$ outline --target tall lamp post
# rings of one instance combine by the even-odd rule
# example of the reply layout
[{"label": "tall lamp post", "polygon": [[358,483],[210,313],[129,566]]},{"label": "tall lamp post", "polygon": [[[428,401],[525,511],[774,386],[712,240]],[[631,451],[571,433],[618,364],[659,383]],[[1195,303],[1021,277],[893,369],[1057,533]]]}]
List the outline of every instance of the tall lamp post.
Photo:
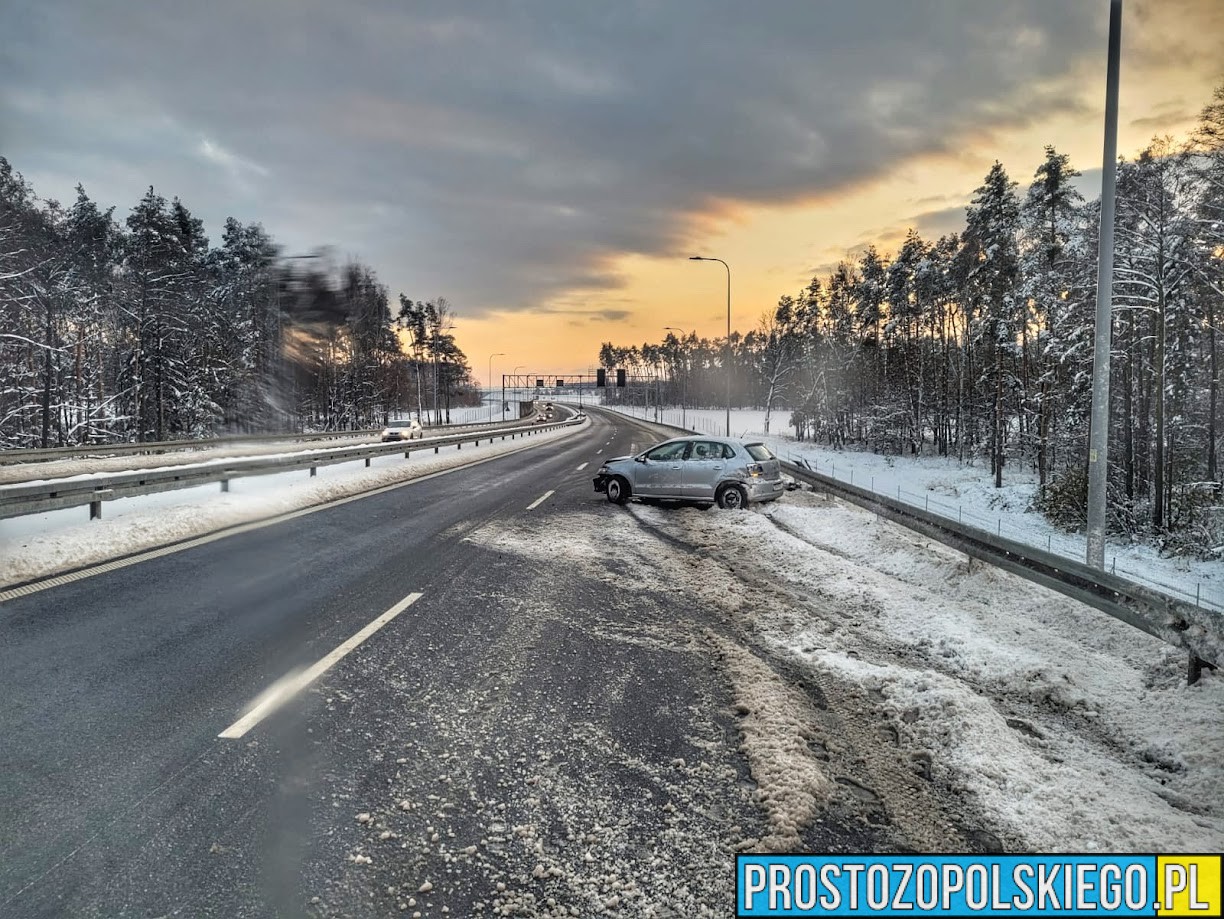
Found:
[{"label": "tall lamp post", "polygon": [[720,262],[726,270],[727,280],[727,326],[725,352],[726,395],[726,436],[731,437],[731,425],[730,421],[731,403],[731,280],[729,265],[720,258],[693,256],[689,260]]},{"label": "tall lamp post", "polygon": [[[687,395],[687,385],[688,367],[686,358],[685,367],[685,375],[682,381],[681,401],[682,405],[682,427],[687,429],[686,413]],[[682,333],[681,341],[686,341],[690,334],[684,330],[677,327],[663,327],[669,331],[678,331]]]},{"label": "tall lamp post", "polygon": [[[492,382],[492,358],[498,356],[505,356],[505,352],[498,352],[490,355],[488,372],[489,390],[491,396],[493,389]],[[492,421],[493,419],[492,402],[490,399],[489,420]]]},{"label": "tall lamp post", "polygon": [[1108,49],[1103,167],[1094,348],[1093,379],[1089,444],[1086,564],[1103,571],[1107,514],[1110,357],[1111,338],[1118,109],[1122,0],[1111,0]]}]

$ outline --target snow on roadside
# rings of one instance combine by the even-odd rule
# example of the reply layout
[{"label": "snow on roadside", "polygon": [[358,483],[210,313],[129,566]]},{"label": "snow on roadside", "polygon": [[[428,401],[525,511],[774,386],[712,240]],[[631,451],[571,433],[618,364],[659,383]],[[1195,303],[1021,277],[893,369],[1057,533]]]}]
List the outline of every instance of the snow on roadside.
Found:
[{"label": "snow on roadside", "polygon": [[1224,681],[1210,673],[1195,687],[1185,687],[1183,654],[1112,618],[1003,571],[976,564],[971,572],[963,556],[852,506],[798,492],[759,513],[696,515],[643,508],[641,516],[723,562],[744,581],[770,586],[748,613],[759,638],[821,678],[856,686],[870,696],[912,756],[930,758],[932,779],[976,804],[1004,836],[1031,850],[1215,850],[1224,845]]},{"label": "snow on roadside", "polygon": [[316,478],[301,470],[232,480],[230,493],[219,493],[218,483],[105,502],[103,520],[87,521],[87,508],[78,507],[0,521],[0,588],[255,521],[407,481],[483,459],[507,454],[569,436],[584,428],[577,426],[539,433],[525,441],[500,441],[460,450],[451,448],[437,455],[424,450],[414,451],[408,460],[399,455],[374,458],[368,470],[360,461],[319,467]]},{"label": "snow on roadside", "polygon": [[377,443],[378,439],[368,435],[335,438],[325,442],[300,442],[270,441],[211,445],[204,441],[195,449],[162,453],[78,456],[34,463],[16,463],[0,466],[0,484],[28,483],[40,480],[79,477],[98,474],[183,466],[239,458],[267,458],[292,452],[303,452],[320,448],[321,443],[332,449],[344,449]]},{"label": "snow on roadside", "polygon": [[932,752],[936,778],[965,787],[1008,836],[1021,838],[1032,851],[1136,851],[1145,845],[1151,851],[1217,850],[1224,842],[1224,830],[1219,821],[1195,815],[1195,806],[1184,797],[1167,798],[1158,779],[1071,737],[1042,736],[1038,727],[1016,728],[1023,721],[1007,715],[995,699],[978,693],[973,686],[932,671],[893,664],[874,664],[840,653],[824,651],[810,655],[813,666],[883,695],[882,710],[896,727],[903,743]]},{"label": "snow on roadside", "polygon": [[736,700],[736,709],[743,738],[741,748],[748,759],[753,777],[758,784],[757,799],[766,811],[771,835],[749,842],[744,846],[752,851],[793,852],[801,848],[800,832],[811,822],[833,792],[834,785],[813,757],[810,745],[821,737],[815,729],[819,716],[805,694],[782,679],[747,649],[712,634],[707,636],[723,657]]}]

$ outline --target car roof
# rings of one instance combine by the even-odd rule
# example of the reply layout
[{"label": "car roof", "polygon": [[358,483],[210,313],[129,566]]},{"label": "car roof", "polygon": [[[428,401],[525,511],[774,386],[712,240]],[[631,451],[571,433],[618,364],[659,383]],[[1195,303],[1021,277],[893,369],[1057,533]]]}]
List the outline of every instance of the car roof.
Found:
[{"label": "car roof", "polygon": [[749,441],[737,438],[733,438],[717,435],[702,435],[686,435],[669,439],[663,443],[682,442],[713,442],[724,443],[738,446],[742,446],[760,443],[760,441]]}]

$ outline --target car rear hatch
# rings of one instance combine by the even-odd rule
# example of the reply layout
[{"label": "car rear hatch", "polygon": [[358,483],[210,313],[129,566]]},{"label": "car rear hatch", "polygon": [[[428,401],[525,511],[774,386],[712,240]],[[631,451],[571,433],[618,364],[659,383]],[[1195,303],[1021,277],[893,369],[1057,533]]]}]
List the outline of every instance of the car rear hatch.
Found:
[{"label": "car rear hatch", "polygon": [[779,461],[763,443],[747,443],[745,447],[752,461],[749,467],[751,473],[754,466],[760,468],[759,477],[772,481],[781,480],[781,467]]}]

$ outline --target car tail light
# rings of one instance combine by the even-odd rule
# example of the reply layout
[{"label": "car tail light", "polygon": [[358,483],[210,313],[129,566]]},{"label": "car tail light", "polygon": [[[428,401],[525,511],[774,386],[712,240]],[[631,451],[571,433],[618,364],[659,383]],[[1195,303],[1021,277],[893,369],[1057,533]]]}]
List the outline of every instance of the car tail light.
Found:
[{"label": "car tail light", "polygon": [[764,473],[764,467],[758,463],[752,463],[747,466],[747,470],[750,476],[755,477],[761,477]]}]

